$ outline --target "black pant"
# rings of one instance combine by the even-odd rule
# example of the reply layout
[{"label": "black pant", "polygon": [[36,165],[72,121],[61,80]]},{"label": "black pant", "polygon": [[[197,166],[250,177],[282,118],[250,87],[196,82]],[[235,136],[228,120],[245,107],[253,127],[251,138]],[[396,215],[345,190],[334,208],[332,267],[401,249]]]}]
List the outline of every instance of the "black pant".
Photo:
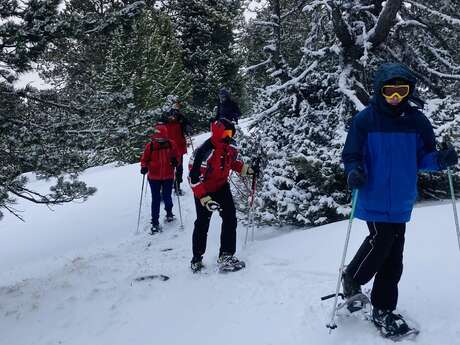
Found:
[{"label": "black pant", "polygon": [[[228,183],[216,192],[210,193],[209,195],[212,199],[220,204],[222,211],[219,212],[222,219],[219,256],[223,253],[233,255],[236,250],[236,232],[237,224],[236,211],[229,184]],[[192,241],[193,241],[193,256],[198,258],[204,255],[206,249],[207,235],[208,230],[212,213],[202,206],[199,199],[195,197],[195,201],[197,216],[194,226]]]},{"label": "black pant", "polygon": [[346,271],[348,275],[361,285],[366,284],[375,276],[371,297],[372,305],[378,309],[393,310],[396,308],[398,297],[398,284],[402,274],[403,268],[403,253],[405,237],[405,223],[389,223],[367,222],[370,233],[365,239],[355,256],[347,267]]},{"label": "black pant", "polygon": [[177,166],[175,170],[175,181],[174,188],[175,190],[180,187],[180,185],[183,181],[183,156],[181,155]]}]

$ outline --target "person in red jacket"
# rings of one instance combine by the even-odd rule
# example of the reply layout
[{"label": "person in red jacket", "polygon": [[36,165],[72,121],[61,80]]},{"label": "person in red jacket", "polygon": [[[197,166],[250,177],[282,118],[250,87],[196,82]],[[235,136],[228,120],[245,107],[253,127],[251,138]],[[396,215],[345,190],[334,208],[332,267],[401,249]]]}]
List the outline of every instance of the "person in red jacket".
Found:
[{"label": "person in red jacket", "polygon": [[190,127],[189,123],[183,114],[180,110],[180,103],[176,102],[168,113],[161,120],[166,126],[168,130],[168,134],[170,139],[176,143],[179,156],[179,164],[176,169],[174,188],[176,195],[183,195],[183,191],[181,190],[180,185],[183,180],[183,155],[187,153],[186,135],[187,137],[190,131]]},{"label": "person in red jacket", "polygon": [[221,243],[218,261],[220,271],[235,271],[245,267],[245,263],[234,256],[236,249],[236,232],[237,224],[236,211],[228,180],[229,174],[232,170],[243,176],[256,174],[256,171],[236,158],[238,154],[234,138],[235,132],[235,126],[225,118],[211,123],[211,137],[202,144],[195,152],[189,163],[189,181],[194,194],[197,218],[194,224],[193,239],[193,257],[191,261],[191,268],[194,273],[198,272],[204,267],[202,260],[206,247],[208,229],[213,211],[219,211],[222,220],[221,235]]},{"label": "person in red jacket", "polygon": [[151,216],[151,235],[162,230],[159,224],[160,203],[163,198],[166,214],[166,221],[170,222],[174,220],[174,216],[172,212],[173,204],[171,196],[174,178],[174,171],[178,164],[179,157],[175,143],[168,138],[168,132],[166,126],[158,123],[154,128],[155,132],[152,136],[152,141],[146,145],[144,152],[141,158],[141,174],[145,175],[148,171],[148,180],[151,190],[152,195]]}]

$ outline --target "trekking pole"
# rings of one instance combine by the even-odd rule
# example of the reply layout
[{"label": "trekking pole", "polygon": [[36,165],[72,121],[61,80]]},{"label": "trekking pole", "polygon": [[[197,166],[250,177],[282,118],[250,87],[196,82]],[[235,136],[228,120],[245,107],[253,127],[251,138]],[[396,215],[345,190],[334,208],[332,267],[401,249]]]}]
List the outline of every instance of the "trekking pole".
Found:
[{"label": "trekking pole", "polygon": [[[257,174],[255,173],[253,176],[252,181],[250,199],[249,203],[248,220],[248,226],[246,230],[246,234],[245,238],[244,247],[247,245],[249,229],[251,228],[251,241],[254,242],[254,226],[253,222],[254,218],[254,212],[253,210],[255,193],[256,189]],[[255,169],[259,170],[259,158],[256,158],[254,165]]]},{"label": "trekking pole", "polygon": [[140,221],[141,211],[142,205],[143,195],[145,180],[145,175],[144,173],[142,180],[142,185],[140,197],[140,201],[139,208],[137,224],[136,234],[139,234],[139,229]]},{"label": "trekking pole", "polygon": [[195,151],[192,138],[189,134],[188,138],[189,138],[192,149],[192,153],[196,152]]},{"label": "trekking pole", "polygon": [[334,303],[333,308],[331,312],[331,318],[330,322],[325,326],[330,329],[329,332],[330,334],[333,329],[337,328],[335,321],[336,314],[337,310],[337,305],[339,293],[342,274],[347,252],[349,242],[351,230],[358,197],[358,189],[354,189],[352,195],[352,207],[351,214],[349,220],[348,228],[344,248],[343,253],[339,270],[339,274],[336,287],[336,292],[334,298]]},{"label": "trekking pole", "polygon": [[[460,230],[458,217],[454,187],[452,170],[448,166],[447,171],[449,185],[451,197],[453,212],[454,216],[454,220],[456,228],[458,242],[459,248],[460,250]],[[448,148],[448,140],[446,136],[443,141],[442,146],[443,150]]]},{"label": "trekking pole", "polygon": [[449,181],[450,191],[452,203],[454,218],[456,229],[458,241],[459,248],[460,250],[460,230],[458,217],[456,205],[456,201],[454,189],[452,172],[450,168],[447,168],[448,179]]},{"label": "trekking pole", "polygon": [[246,247],[248,240],[248,236],[250,228],[252,232],[251,241],[254,241],[254,237],[253,216],[253,210],[254,198],[256,182],[256,178],[254,174],[252,182],[252,186],[249,204],[248,219],[248,225],[246,231],[245,239],[244,243],[244,247]]},{"label": "trekking pole", "polygon": [[256,186],[256,175],[254,175],[252,181],[251,192],[250,209],[251,215],[250,219],[251,231],[251,241],[254,242],[254,231],[255,233],[254,224],[254,201]]},{"label": "trekking pole", "polygon": [[[175,193],[177,194],[178,204],[180,220],[181,224],[179,228],[181,230],[185,229],[184,228],[183,222],[181,209],[180,198],[179,192]],[[175,184],[176,182],[176,191],[179,191],[179,186],[176,179]]]}]

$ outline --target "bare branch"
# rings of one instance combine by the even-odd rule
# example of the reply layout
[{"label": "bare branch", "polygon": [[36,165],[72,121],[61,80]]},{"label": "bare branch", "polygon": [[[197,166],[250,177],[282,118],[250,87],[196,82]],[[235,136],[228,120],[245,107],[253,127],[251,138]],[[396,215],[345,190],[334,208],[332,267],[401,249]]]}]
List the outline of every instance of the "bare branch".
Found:
[{"label": "bare branch", "polygon": [[18,214],[18,210],[12,208],[6,205],[2,205],[2,207],[6,209],[6,210],[12,214],[20,220],[24,222],[25,222],[24,218]]}]

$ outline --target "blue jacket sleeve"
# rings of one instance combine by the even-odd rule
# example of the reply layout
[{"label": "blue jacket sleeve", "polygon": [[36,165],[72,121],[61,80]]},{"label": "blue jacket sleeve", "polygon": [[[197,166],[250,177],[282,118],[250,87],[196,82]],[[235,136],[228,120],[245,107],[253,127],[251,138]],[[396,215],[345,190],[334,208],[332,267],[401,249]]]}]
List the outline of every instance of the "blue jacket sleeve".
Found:
[{"label": "blue jacket sleeve", "polygon": [[419,129],[419,134],[417,137],[417,153],[418,171],[437,171],[441,170],[439,166],[438,159],[438,153],[436,147],[434,132],[430,122],[424,115],[420,113],[421,119]]},{"label": "blue jacket sleeve", "polygon": [[342,154],[342,158],[345,166],[345,173],[348,174],[351,170],[355,169],[360,166],[365,168],[364,159],[365,145],[367,138],[367,131],[364,124],[364,114],[361,112],[356,115],[353,119],[352,124],[348,133],[345,144]]}]

